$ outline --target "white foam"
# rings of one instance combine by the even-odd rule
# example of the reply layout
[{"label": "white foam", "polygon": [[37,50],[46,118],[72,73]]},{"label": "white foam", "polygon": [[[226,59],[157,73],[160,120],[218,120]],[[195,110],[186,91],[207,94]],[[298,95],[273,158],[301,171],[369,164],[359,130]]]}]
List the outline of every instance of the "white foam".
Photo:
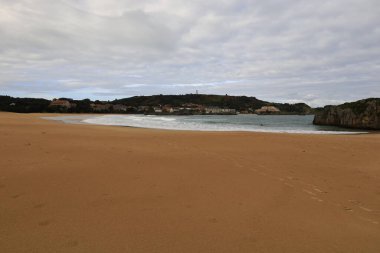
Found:
[{"label": "white foam", "polygon": [[[304,129],[300,128],[294,129],[290,129],[286,126],[282,129],[268,127],[266,128],[259,126],[239,124],[232,122],[233,118],[229,118],[225,115],[226,119],[231,119],[231,122],[214,124],[208,122],[199,116],[196,119],[185,116],[160,116],[130,115],[103,115],[105,116],[92,117],[81,120],[85,123],[101,125],[125,126],[143,128],[145,128],[175,130],[207,131],[239,131],[262,132],[285,133],[312,134],[352,134],[367,133],[365,132],[335,131],[327,131]],[[209,116],[204,116],[204,119],[210,119]]]}]

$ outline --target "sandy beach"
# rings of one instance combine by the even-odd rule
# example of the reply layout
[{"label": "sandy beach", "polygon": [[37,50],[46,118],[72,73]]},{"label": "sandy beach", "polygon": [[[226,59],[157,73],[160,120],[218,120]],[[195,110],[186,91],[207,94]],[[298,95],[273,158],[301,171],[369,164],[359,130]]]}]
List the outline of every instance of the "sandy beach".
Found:
[{"label": "sandy beach", "polygon": [[352,135],[313,135],[257,133],[169,131],[90,125],[73,125],[41,119],[42,114],[24,114],[0,113],[0,252],[150,252],[310,252],[352,252],[375,253],[380,252],[380,134]]}]

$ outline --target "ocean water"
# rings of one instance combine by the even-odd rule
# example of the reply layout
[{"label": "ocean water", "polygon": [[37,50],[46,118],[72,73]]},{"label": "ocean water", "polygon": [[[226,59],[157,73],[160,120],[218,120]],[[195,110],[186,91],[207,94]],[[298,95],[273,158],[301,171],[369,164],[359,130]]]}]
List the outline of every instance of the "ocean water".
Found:
[{"label": "ocean water", "polygon": [[241,131],[264,132],[291,133],[326,134],[356,134],[365,132],[329,126],[317,126],[312,124],[313,119],[313,115],[263,115],[241,114],[239,115],[211,115],[177,116],[134,115],[119,115],[73,116],[45,117],[43,118],[54,120],[60,120],[66,123],[108,125],[158,129],[179,130],[208,131]]}]

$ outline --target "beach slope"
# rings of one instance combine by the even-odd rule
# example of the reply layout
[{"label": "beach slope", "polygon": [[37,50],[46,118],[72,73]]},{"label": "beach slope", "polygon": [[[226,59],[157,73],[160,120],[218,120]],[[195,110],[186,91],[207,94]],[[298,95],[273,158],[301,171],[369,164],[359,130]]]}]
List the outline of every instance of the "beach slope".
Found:
[{"label": "beach slope", "polygon": [[308,135],[255,133],[166,131],[90,125],[72,125],[40,119],[46,115],[0,113],[0,252],[176,252],[346,252],[380,253],[380,134],[357,135]]}]

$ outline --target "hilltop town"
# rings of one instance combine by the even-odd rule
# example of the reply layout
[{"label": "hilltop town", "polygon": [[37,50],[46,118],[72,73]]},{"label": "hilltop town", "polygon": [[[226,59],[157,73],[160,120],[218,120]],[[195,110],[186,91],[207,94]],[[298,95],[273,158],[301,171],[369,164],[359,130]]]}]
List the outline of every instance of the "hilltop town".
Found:
[{"label": "hilltop town", "polygon": [[169,95],[139,96],[111,101],[92,101],[88,99],[80,100],[76,100],[68,98],[60,98],[51,100],[27,98],[15,98],[8,96],[0,96],[0,110],[4,111],[23,112],[43,112],[66,113],[111,113],[134,114],[161,115],[225,115],[248,114],[258,114],[262,115],[271,114],[312,114],[315,110],[303,103],[293,104],[272,103],[260,100],[253,97],[242,96],[186,94],[187,95]]}]

